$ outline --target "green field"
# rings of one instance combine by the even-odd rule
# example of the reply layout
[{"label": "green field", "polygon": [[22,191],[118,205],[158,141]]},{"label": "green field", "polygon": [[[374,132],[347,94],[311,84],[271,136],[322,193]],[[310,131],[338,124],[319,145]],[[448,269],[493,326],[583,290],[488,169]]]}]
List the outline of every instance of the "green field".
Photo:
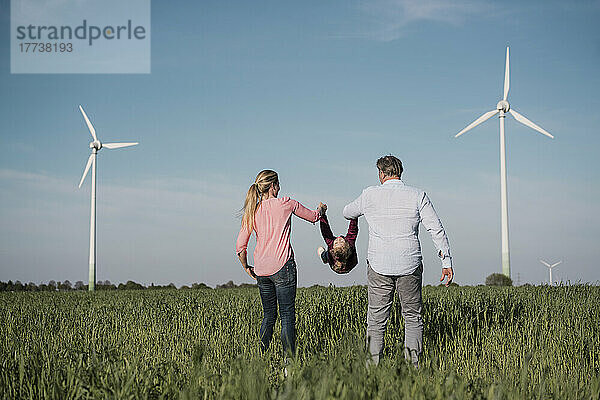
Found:
[{"label": "green field", "polygon": [[0,293],[0,398],[112,398],[125,399],[162,398],[243,398],[254,399],[365,398],[457,399],[470,398],[503,399],[600,399],[600,288],[592,286],[551,287],[492,288],[488,287],[424,288],[425,349],[421,370],[409,369],[402,357],[403,324],[398,303],[393,309],[386,336],[386,357],[379,367],[366,368],[364,349],[366,294],[365,287],[299,289],[297,300],[298,357],[289,368],[289,376],[284,379],[278,323],[270,353],[260,356],[257,335],[262,313],[257,289],[132,291]]}]

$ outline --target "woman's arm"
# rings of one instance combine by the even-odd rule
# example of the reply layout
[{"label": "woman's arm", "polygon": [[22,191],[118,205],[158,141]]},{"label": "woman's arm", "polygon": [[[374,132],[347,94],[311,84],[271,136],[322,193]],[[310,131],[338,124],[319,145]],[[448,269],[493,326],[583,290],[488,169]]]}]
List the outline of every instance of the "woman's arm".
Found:
[{"label": "woman's arm", "polygon": [[244,269],[249,276],[255,280],[256,280],[256,276],[254,272],[254,268],[252,266],[248,265],[247,258],[247,253],[246,249],[245,249],[238,253],[238,257]]},{"label": "woman's arm", "polygon": [[246,228],[242,226],[237,238],[236,245],[236,253],[244,269],[249,276],[256,280],[253,267],[248,265],[247,260],[247,246],[250,236],[251,232]]},{"label": "woman's arm", "polygon": [[290,202],[292,202],[292,213],[301,218],[309,222],[313,223],[319,220],[320,214],[319,210],[311,210],[307,208],[297,201],[290,198]]}]

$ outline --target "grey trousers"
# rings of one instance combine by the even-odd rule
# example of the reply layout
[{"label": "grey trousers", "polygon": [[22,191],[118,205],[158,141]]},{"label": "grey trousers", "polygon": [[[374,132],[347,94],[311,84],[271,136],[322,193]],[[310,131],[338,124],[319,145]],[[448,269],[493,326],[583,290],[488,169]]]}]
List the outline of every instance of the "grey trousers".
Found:
[{"label": "grey trousers", "polygon": [[376,364],[378,363],[384,347],[384,335],[393,301],[394,291],[398,293],[405,325],[405,341],[404,354],[406,359],[417,367],[422,348],[423,327],[422,316],[422,274],[423,268],[421,264],[411,275],[382,275],[376,272],[368,265],[367,271],[368,291],[367,336],[367,343],[372,360]]}]

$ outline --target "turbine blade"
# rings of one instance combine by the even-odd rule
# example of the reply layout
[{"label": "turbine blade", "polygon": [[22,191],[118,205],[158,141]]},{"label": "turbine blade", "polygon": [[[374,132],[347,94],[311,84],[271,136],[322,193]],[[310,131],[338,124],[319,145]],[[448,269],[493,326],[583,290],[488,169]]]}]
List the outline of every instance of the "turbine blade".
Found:
[{"label": "turbine blade", "polygon": [[510,109],[509,111],[517,121],[539,132],[540,133],[545,135],[551,138],[555,138],[553,136],[542,128],[537,125],[529,120],[525,117],[517,112],[515,111],[517,110]]},{"label": "turbine blade", "polygon": [[551,265],[543,260],[540,259],[539,261],[543,264],[548,267],[551,267]]},{"label": "turbine blade", "polygon": [[79,105],[79,108],[82,114],[94,140],[98,140],[96,136],[96,134],[95,130],[88,117],[83,109],[81,105]]},{"label": "turbine blade", "polygon": [[484,114],[458,133],[455,137],[458,137],[464,133],[471,129],[490,118],[499,112],[498,110],[493,110]]},{"label": "turbine blade", "polygon": [[89,157],[83,174],[79,184],[79,188],[80,188],[90,168],[91,164],[92,163],[94,154],[92,152]]},{"label": "turbine blade", "polygon": [[102,147],[105,147],[109,149],[114,149],[132,146],[139,144],[138,142],[133,142],[129,143],[104,143],[103,142]]},{"label": "turbine blade", "polygon": [[506,102],[508,94],[510,83],[509,61],[509,47],[507,47],[506,54],[505,72],[504,87],[504,94],[503,98]]},{"label": "turbine blade", "polygon": [[562,261],[560,261],[556,263],[550,266],[552,267],[552,268],[562,263]]}]

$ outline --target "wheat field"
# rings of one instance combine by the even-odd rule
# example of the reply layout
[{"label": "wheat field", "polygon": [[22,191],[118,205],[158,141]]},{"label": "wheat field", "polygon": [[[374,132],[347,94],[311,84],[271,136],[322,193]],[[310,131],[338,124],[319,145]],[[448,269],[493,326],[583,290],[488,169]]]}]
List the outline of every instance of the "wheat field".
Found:
[{"label": "wheat field", "polygon": [[72,292],[38,292],[0,293],[0,394],[1,398],[105,399],[176,399],[180,398],[283,399],[372,398],[389,399],[600,399],[600,288],[586,285],[555,287],[424,287],[424,350],[421,369],[416,370],[405,363],[402,356],[403,324],[399,304],[395,303],[387,329],[385,357],[378,367],[367,367],[364,346],[367,299],[365,287],[329,288],[299,288],[297,298],[297,357],[288,367],[288,376],[284,378],[278,322],[269,353],[260,354],[257,336],[262,314],[257,288],[227,289]]}]

